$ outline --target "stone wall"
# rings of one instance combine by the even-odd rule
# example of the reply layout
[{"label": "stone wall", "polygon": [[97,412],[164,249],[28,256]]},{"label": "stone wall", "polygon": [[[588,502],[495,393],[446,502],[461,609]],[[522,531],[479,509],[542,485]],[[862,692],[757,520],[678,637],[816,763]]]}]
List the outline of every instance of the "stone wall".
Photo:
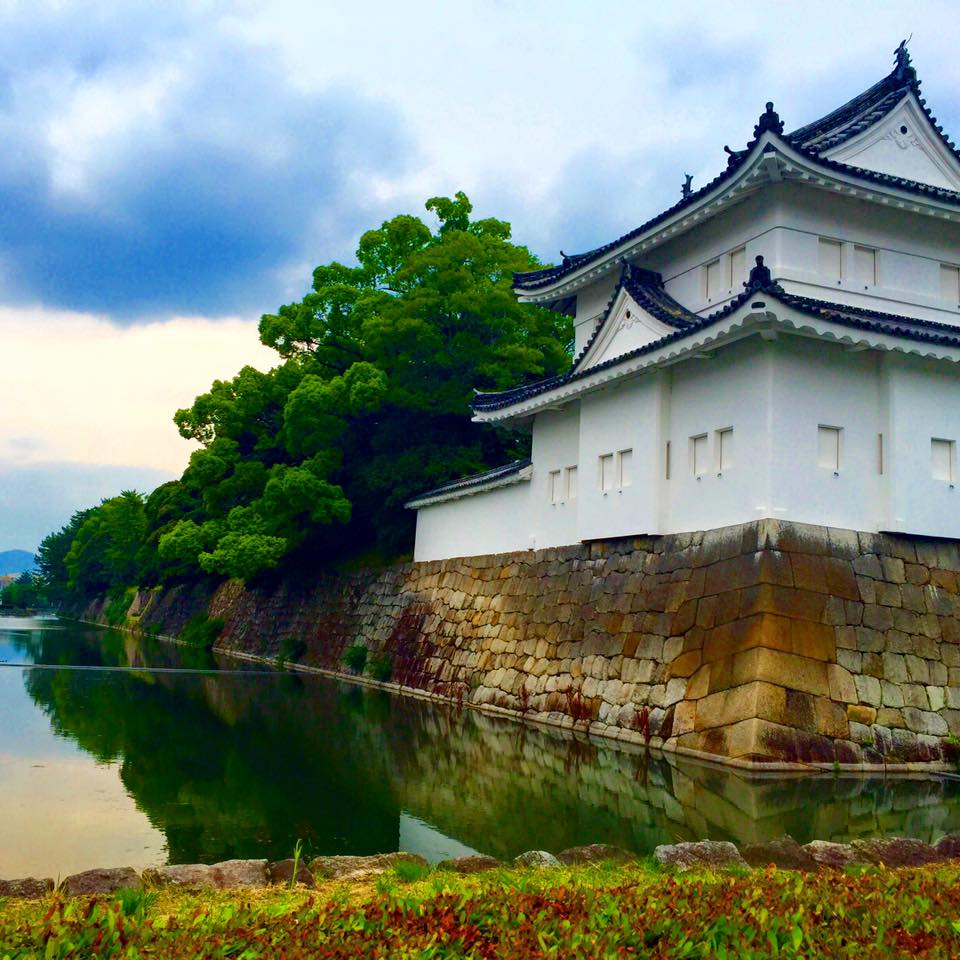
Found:
[{"label": "stone wall", "polygon": [[205,609],[226,622],[217,647],[256,656],[275,657],[293,648],[288,637],[303,642],[303,665],[342,673],[345,647],[360,641],[391,662],[393,683],[409,690],[548,723],[588,728],[594,733],[746,764],[895,765],[953,762],[955,750],[947,735],[960,735],[960,550],[955,542],[865,534],[771,520],[700,533],[602,542],[541,551],[401,565],[254,590],[226,582],[211,597],[196,587],[140,599],[135,609],[142,628],[176,634],[193,613]]}]

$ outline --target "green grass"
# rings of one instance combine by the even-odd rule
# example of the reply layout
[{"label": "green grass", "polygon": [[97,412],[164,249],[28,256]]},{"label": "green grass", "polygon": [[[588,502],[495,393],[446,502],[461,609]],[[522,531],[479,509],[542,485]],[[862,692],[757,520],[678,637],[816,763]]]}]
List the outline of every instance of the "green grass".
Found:
[{"label": "green grass", "polygon": [[208,649],[214,645],[224,626],[224,620],[220,618],[211,618],[204,612],[194,615],[179,634],[177,639],[192,646]]},{"label": "green grass", "polygon": [[468,877],[438,872],[404,883],[396,871],[371,884],[327,883],[315,891],[285,889],[189,892],[166,889],[142,895],[64,900],[54,896],[36,903],[0,903],[0,958],[191,958],[195,957],[284,958],[513,958],[577,957],[722,958],[813,957],[867,960],[904,956],[937,959],[960,955],[960,863],[915,869],[806,874],[761,869],[740,875],[704,872],[673,876],[639,865],[522,871],[505,869]]}]

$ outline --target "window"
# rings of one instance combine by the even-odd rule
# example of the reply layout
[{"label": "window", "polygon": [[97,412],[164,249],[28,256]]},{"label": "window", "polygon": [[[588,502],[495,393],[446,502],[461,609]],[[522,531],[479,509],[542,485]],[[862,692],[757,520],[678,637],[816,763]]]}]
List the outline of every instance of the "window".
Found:
[{"label": "window", "polygon": [[666,440],[665,449],[665,480],[671,480],[671,442]]},{"label": "window", "polygon": [[947,301],[953,306],[960,306],[960,267],[942,264],[940,268],[940,295],[942,300]]},{"label": "window", "polygon": [[706,473],[708,469],[708,457],[707,434],[690,437],[691,465],[693,474],[698,477]]},{"label": "window", "polygon": [[878,433],[877,438],[878,471],[880,475],[884,475],[884,448],[883,433]]},{"label": "window", "polygon": [[818,242],[818,271],[825,278],[838,283],[841,279],[841,242],[821,237]]},{"label": "window", "polygon": [[724,428],[716,432],[718,473],[730,469],[733,465],[733,428]]},{"label": "window", "polygon": [[599,481],[600,489],[604,492],[608,492],[613,489],[615,484],[614,465],[614,456],[612,453],[599,456]]},{"label": "window", "polygon": [[856,245],[853,250],[854,256],[854,266],[853,277],[856,282],[866,285],[873,285],[877,284],[876,265],[876,251],[872,248]]},{"label": "window", "polygon": [[719,296],[726,289],[722,283],[721,262],[719,258],[705,265],[705,294],[708,299]]},{"label": "window", "polygon": [[734,290],[742,289],[742,285],[747,278],[746,271],[746,262],[745,247],[740,247],[730,253],[730,280],[729,287]]},{"label": "window", "polygon": [[563,498],[561,486],[561,470],[549,471],[548,480],[548,489],[550,502],[554,504],[560,502]]},{"label": "window", "polygon": [[955,478],[955,441],[946,439],[934,438],[931,441],[932,465],[932,474],[934,479],[945,481],[952,484]]},{"label": "window", "polygon": [[632,481],[632,449],[625,449],[617,452],[617,484],[620,489],[631,485]]},{"label": "window", "polygon": [[818,467],[836,472],[840,470],[841,436],[841,428],[831,426],[819,425],[818,430]]},{"label": "window", "polygon": [[566,497],[569,501],[575,499],[577,494],[577,466],[570,466],[566,468]]}]

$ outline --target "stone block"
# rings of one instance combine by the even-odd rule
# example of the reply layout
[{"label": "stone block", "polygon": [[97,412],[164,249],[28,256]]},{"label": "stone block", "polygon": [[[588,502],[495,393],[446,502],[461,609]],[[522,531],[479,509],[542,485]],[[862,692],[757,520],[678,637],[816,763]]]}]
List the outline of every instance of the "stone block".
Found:
[{"label": "stone block", "polygon": [[910,681],[927,685],[930,681],[930,673],[927,661],[921,658],[911,654],[906,654],[905,659],[906,668]]},{"label": "stone block", "polygon": [[438,863],[436,869],[449,871],[461,874],[471,874],[489,871],[500,867],[501,863],[493,857],[481,854],[472,854],[445,860]]},{"label": "stone block", "polygon": [[633,861],[637,859],[635,855],[621,848],[606,844],[594,844],[576,847],[566,849],[557,854],[557,858],[563,865],[578,865],[611,862],[623,863]]},{"label": "stone block", "polygon": [[903,707],[905,703],[902,689],[900,685],[885,680],[881,682],[882,702],[883,706],[896,708]]},{"label": "stone block", "polygon": [[925,688],[922,685],[907,683],[900,686],[904,697],[905,705],[911,707],[921,710],[928,710],[930,705]]},{"label": "stone block", "polygon": [[735,654],[732,665],[732,686],[758,679],[772,684],[787,685],[791,688],[819,696],[829,696],[828,665],[822,661],[764,648],[758,648]]},{"label": "stone block", "polygon": [[877,711],[877,725],[880,725],[891,728],[902,728],[906,725],[901,710],[884,706]]},{"label": "stone block", "polygon": [[314,876],[328,879],[361,880],[385,873],[401,862],[410,863],[426,868],[428,864],[424,858],[416,854],[399,852],[367,856],[317,856],[308,866]]},{"label": "stone block", "polygon": [[888,653],[884,653],[882,657],[883,669],[882,675],[884,679],[896,683],[906,682],[908,678],[907,667],[907,663],[904,656],[900,654]]},{"label": "stone block", "polygon": [[654,859],[665,868],[680,871],[696,868],[721,868],[735,866],[746,868],[748,864],[741,856],[736,846],[728,841],[703,840],[696,842],[687,842],[670,845],[662,845],[655,847]]},{"label": "stone block", "polygon": [[860,698],[854,679],[850,672],[838,664],[830,663],[826,666],[827,672],[829,695],[833,700],[842,703],[856,703]]},{"label": "stone block", "polygon": [[690,676],[700,667],[702,659],[702,655],[700,651],[690,651],[690,652],[682,654],[670,663],[668,669],[668,677],[677,677],[681,678]]},{"label": "stone block", "polygon": [[891,583],[897,584],[901,584],[906,581],[904,561],[900,558],[888,556],[883,556],[880,558],[883,575],[883,579]]},{"label": "stone block", "polygon": [[838,664],[853,673],[857,673],[861,671],[863,664],[863,659],[864,655],[854,650],[846,649],[838,649],[837,654],[837,658]]},{"label": "stone block", "polygon": [[849,704],[846,708],[846,713],[849,721],[865,725],[871,725],[876,721],[878,712],[876,708],[869,706],[858,704]]},{"label": "stone block", "polygon": [[9,880],[0,880],[0,898],[19,899],[40,899],[54,891],[54,881],[49,878],[42,879],[34,878],[21,878]]},{"label": "stone block", "polygon": [[879,605],[875,603],[865,603],[862,621],[863,626],[874,630],[883,631],[893,628],[894,624],[894,615],[892,610],[887,607]]},{"label": "stone block", "polygon": [[817,840],[806,844],[803,848],[819,865],[835,869],[843,869],[849,866],[864,865],[868,863],[864,855],[849,844]]},{"label": "stone block", "polygon": [[519,867],[533,869],[541,869],[561,866],[559,859],[549,852],[540,850],[533,850],[521,854],[513,859],[513,864]]},{"label": "stone block", "polygon": [[882,703],[881,689],[880,682],[875,678],[861,675],[854,678],[855,686],[859,701],[878,708]]},{"label": "stone block", "polygon": [[143,873],[143,880],[153,886],[172,886],[190,888],[217,888],[217,879],[212,866],[204,864],[177,864],[145,869]]},{"label": "stone block", "polygon": [[59,891],[68,896],[77,896],[95,894],[110,894],[122,889],[138,890],[143,888],[143,882],[135,870],[129,866],[121,868],[105,868],[93,869],[69,876],[60,883]]},{"label": "stone block", "polygon": [[711,669],[710,665],[703,665],[693,674],[688,683],[685,694],[685,698],[691,701],[700,699],[708,695],[709,689],[710,675]]},{"label": "stone block", "polygon": [[814,699],[814,719],[813,732],[835,738],[847,738],[849,734],[849,723],[846,711],[842,705],[830,699],[818,697]]},{"label": "stone block", "polygon": [[866,554],[854,558],[852,562],[852,568],[856,574],[876,580],[883,579],[883,570],[879,557],[874,555]]},{"label": "stone block", "polygon": [[881,679],[884,675],[884,656],[874,653],[864,653],[862,656],[862,666],[860,672]]},{"label": "stone block", "polygon": [[941,858],[936,849],[919,839],[906,838],[874,838],[853,840],[851,846],[868,861],[875,864],[882,864],[889,868],[909,867],[920,866],[938,862]]},{"label": "stone block", "polygon": [[949,735],[949,730],[946,720],[939,714],[908,706],[903,708],[903,715],[908,729],[915,733],[938,737]]},{"label": "stone block", "polygon": [[935,712],[943,709],[946,703],[945,689],[942,687],[930,685],[926,687],[926,691],[930,705],[930,709]]}]

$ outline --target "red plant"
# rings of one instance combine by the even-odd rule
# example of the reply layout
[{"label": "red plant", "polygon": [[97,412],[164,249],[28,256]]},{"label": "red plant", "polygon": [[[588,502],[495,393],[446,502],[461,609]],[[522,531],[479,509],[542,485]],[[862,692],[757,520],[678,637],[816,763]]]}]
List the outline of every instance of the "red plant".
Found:
[{"label": "red plant", "polygon": [[525,682],[520,688],[518,692],[519,708],[522,713],[526,714],[531,709],[530,692]]},{"label": "red plant", "polygon": [[634,725],[643,737],[646,744],[649,744],[650,738],[649,707],[645,706],[641,709],[635,709]]},{"label": "red plant", "polygon": [[567,692],[567,712],[573,719],[575,723],[592,721],[593,716],[592,704],[584,698],[580,689],[572,689]]}]

